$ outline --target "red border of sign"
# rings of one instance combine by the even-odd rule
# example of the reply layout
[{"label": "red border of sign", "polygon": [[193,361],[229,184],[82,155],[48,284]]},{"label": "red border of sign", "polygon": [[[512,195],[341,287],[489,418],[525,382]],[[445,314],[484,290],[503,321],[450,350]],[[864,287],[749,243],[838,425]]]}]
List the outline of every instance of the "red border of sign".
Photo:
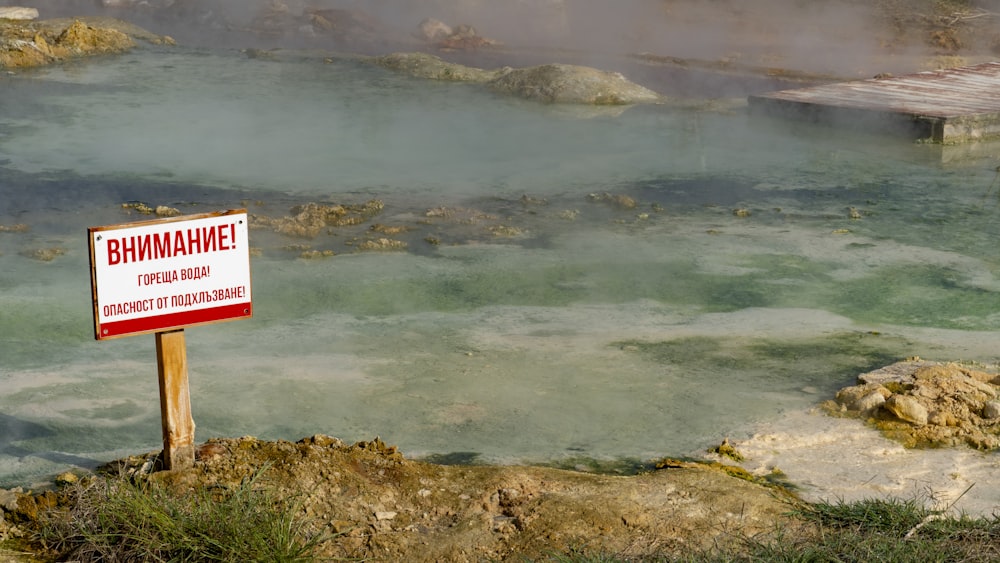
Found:
[{"label": "red border of sign", "polygon": [[100,339],[104,339],[143,333],[168,331],[189,326],[227,320],[233,320],[252,316],[252,306],[249,302],[211,308],[121,321],[102,323],[99,327],[101,334]]},{"label": "red border of sign", "polygon": [[97,272],[95,264],[94,233],[113,230],[233,215],[246,214],[246,209],[236,209],[152,220],[88,228],[88,243],[90,254],[90,262],[95,339],[100,340],[143,334],[176,330],[192,326],[253,317],[252,301],[190,311],[103,323],[99,322],[97,291]]}]

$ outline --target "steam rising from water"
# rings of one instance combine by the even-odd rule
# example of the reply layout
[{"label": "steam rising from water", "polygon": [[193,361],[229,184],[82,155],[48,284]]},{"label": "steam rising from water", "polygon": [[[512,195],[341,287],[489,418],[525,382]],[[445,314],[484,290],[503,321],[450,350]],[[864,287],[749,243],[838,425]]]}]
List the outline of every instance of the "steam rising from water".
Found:
[{"label": "steam rising from water", "polygon": [[[28,232],[0,232],[0,428],[0,485],[28,483],[71,465],[90,466],[118,455],[158,447],[159,429],[152,336],[93,343],[85,227],[134,220],[119,205],[132,199],[191,211],[248,206],[255,215],[282,216],[295,204],[318,200],[346,204],[379,197],[387,205],[378,222],[412,228],[408,252],[355,255],[344,241],[365,232],[334,230],[308,242],[252,230],[255,319],[191,329],[187,340],[198,439],[224,434],[293,439],[319,431],[358,441],[380,435],[410,455],[470,452],[486,461],[553,461],[579,457],[648,459],[666,455],[698,454],[727,436],[745,445],[756,467],[777,466],[821,495],[864,489],[838,467],[804,463],[801,453],[843,432],[868,433],[800,415],[864,371],[909,355],[996,362],[997,294],[995,162],[984,158],[947,163],[948,149],[857,137],[809,127],[787,130],[737,112],[715,113],[673,107],[635,108],[615,117],[572,118],[548,106],[497,98],[473,87],[416,81],[343,59],[330,64],[308,55],[280,62],[249,60],[236,51],[177,48],[5,77],[22,95],[0,98],[1,225],[28,224]],[[966,454],[955,457],[955,484],[985,479],[986,462]],[[897,456],[887,444],[882,483],[901,478],[919,454]],[[319,262],[296,258],[293,243],[336,249],[341,255]],[[442,208],[473,210],[468,221],[438,222],[427,210]],[[612,207],[589,194],[628,194],[637,207]],[[66,250],[52,263],[31,259],[31,250],[50,247]],[[873,447],[866,443],[839,455],[865,460]],[[507,238],[484,234],[495,225],[518,228]]]},{"label": "steam rising from water", "polygon": [[[706,2],[675,0],[624,0],[611,3],[582,0],[368,0],[154,0],[134,4],[127,0],[106,0],[99,4],[89,0],[34,0],[43,17],[65,17],[89,14],[110,15],[139,23],[156,32],[181,38],[188,45],[242,47],[292,46],[343,50],[345,37],[312,29],[307,10],[329,9],[349,11],[365,22],[365,40],[358,47],[377,52],[425,47],[414,36],[421,21],[432,17],[452,26],[471,24],[480,34],[513,49],[538,48],[575,51],[580,56],[620,55],[626,53],[645,53],[708,60],[723,60],[743,65],[867,77],[878,72],[899,72],[907,54],[891,26],[881,26],[890,16],[882,4],[852,1],[815,3],[795,0],[720,1]],[[279,14],[286,27],[259,35],[244,32],[250,29],[259,29],[262,16]]]}]

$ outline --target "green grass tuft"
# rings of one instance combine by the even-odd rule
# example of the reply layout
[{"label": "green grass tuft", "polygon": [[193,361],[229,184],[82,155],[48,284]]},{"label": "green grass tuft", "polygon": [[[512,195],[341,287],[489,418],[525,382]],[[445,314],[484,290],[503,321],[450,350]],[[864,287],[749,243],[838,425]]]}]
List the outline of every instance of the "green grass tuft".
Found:
[{"label": "green grass tuft", "polygon": [[306,523],[294,516],[297,507],[281,500],[271,492],[256,485],[259,473],[236,488],[177,492],[155,481],[133,483],[123,479],[99,479],[78,490],[74,509],[68,513],[51,515],[38,534],[43,543],[60,554],[60,560],[89,561],[217,561],[226,562],[249,561],[294,562],[312,560],[312,552],[321,538],[309,535]]},{"label": "green grass tuft", "polygon": [[875,561],[888,563],[989,562],[1000,560],[1000,517],[974,518],[965,515],[947,516],[941,511],[927,508],[921,499],[866,499],[861,501],[802,505],[794,514],[803,526],[794,530],[782,529],[769,536],[744,537],[723,547],[681,554],[673,553],[638,556],[620,556],[604,553],[577,552],[554,554],[540,561],[564,563],[626,563],[679,562],[690,563],[729,562],[808,563],[817,562],[862,563]]}]

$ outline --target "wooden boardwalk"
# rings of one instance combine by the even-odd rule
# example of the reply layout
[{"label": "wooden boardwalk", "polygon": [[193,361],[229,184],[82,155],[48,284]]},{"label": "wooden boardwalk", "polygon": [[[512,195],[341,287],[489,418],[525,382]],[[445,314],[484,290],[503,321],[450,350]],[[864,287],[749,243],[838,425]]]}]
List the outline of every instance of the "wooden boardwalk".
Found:
[{"label": "wooden boardwalk", "polygon": [[990,62],[977,65],[891,77],[828,84],[750,96],[748,100],[751,111],[755,113],[821,122],[839,126],[889,132],[924,141],[949,144],[1000,138],[1000,62]]}]

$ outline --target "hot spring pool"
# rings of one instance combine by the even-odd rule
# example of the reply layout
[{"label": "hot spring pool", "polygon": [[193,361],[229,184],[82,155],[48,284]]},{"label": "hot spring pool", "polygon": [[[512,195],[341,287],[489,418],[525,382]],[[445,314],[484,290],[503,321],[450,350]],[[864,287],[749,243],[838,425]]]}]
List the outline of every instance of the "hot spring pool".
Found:
[{"label": "hot spring pool", "polygon": [[[779,466],[808,492],[824,495],[906,491],[943,470],[963,476],[933,487],[950,490],[997,472],[991,457],[967,451],[929,462],[935,453],[901,453],[863,427],[806,413],[860,373],[908,356],[998,362],[998,172],[990,150],[971,157],[956,147],[936,147],[753,118],[736,104],[638,107],[615,113],[590,113],[501,97],[470,85],[445,84],[404,77],[352,60],[290,54],[277,61],[248,58],[236,50],[152,49],[0,77],[0,264],[0,486],[30,485],[70,466],[91,467],[120,455],[160,448],[159,409],[152,335],[98,343],[93,340],[86,227],[146,219],[122,207],[127,201],[174,207],[185,213],[245,207],[255,217],[281,218],[306,202],[353,205],[380,199],[385,209],[359,226],[326,228],[312,239],[286,236],[257,224],[251,235],[255,315],[252,320],[192,328],[186,332],[196,438],[246,435],[293,440],[319,432],[358,441],[378,435],[408,455],[495,463],[630,460],[695,455],[728,437],[755,454],[749,465]],[[363,241],[384,238],[406,243],[394,251],[360,252]],[[819,453],[858,460],[857,466],[816,462]],[[1000,494],[983,483],[976,490],[988,509]],[[309,250],[333,252],[332,258],[303,259]],[[50,262],[33,253],[57,248]]]}]

